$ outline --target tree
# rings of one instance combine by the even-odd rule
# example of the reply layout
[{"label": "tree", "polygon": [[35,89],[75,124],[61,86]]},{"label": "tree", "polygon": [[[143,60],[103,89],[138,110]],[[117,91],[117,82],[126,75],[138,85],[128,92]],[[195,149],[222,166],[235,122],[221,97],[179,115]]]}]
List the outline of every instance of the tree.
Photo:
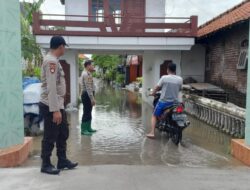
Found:
[{"label": "tree", "polygon": [[[30,3],[26,3],[25,0],[22,4],[23,10],[21,13],[21,38],[22,56],[27,63],[28,63],[27,69],[25,73],[27,75],[34,75],[37,68],[41,63],[42,61],[42,55],[40,46],[36,43],[36,41],[35,37],[32,33],[31,26],[32,26],[33,18],[33,13],[39,11],[41,6],[44,1],[45,0],[39,0],[36,2]],[[36,74],[39,75],[39,73]]]},{"label": "tree", "polygon": [[30,64],[34,61],[36,66],[38,66],[40,62],[41,64],[42,58],[41,49],[39,45],[36,42],[36,40],[30,30],[30,26],[28,22],[22,14],[21,16],[21,39],[22,53],[22,57]]},{"label": "tree", "polygon": [[24,16],[28,22],[30,26],[31,24],[32,26],[33,20],[33,13],[36,12],[40,12],[40,9],[45,0],[38,0],[36,3],[35,1],[32,3],[26,3],[24,0],[24,10],[25,8]]},{"label": "tree", "polygon": [[94,61],[96,66],[100,69],[102,73],[102,77],[106,80],[108,81],[112,81],[116,79],[117,72],[117,68],[119,64],[120,65],[122,61],[121,56],[117,55],[97,55],[95,54],[91,56]]}]

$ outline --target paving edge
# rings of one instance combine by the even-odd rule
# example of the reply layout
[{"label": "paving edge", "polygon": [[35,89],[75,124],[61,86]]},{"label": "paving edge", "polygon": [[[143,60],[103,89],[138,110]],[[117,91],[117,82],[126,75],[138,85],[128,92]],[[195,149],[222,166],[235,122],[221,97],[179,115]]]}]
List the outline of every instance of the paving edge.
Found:
[{"label": "paving edge", "polygon": [[245,144],[245,140],[243,139],[232,139],[231,144],[231,154],[237,159],[245,164],[245,165],[250,166],[250,146],[248,146]]},{"label": "paving edge", "polygon": [[25,137],[24,139],[24,143],[22,144],[13,146],[3,150],[0,150],[0,167],[5,168],[11,167],[15,167],[19,166],[24,163],[27,159],[32,149],[33,142],[33,138],[31,137]]}]

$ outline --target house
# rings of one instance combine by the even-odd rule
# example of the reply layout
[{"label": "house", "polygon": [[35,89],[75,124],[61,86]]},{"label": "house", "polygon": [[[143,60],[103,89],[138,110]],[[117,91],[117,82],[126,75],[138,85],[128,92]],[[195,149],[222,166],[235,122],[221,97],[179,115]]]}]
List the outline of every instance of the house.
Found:
[{"label": "house", "polygon": [[204,82],[204,70],[205,64],[203,58],[205,54],[205,49],[199,45],[195,46],[195,38],[197,34],[197,16],[190,16],[183,18],[165,18],[165,0],[69,0],[61,1],[65,6],[65,15],[43,15],[40,13],[34,13],[33,32],[36,36],[36,40],[43,48],[48,49],[51,36],[56,35],[63,35],[70,47],[63,58],[70,67],[69,75],[70,85],[69,89],[71,104],[76,104],[78,95],[78,81],[79,70],[77,62],[77,58],[79,53],[92,54],[108,54],[131,55],[141,55],[143,59],[143,66],[142,70],[143,80],[143,99],[149,101],[147,94],[147,89],[154,86],[160,78],[160,69],[162,64],[166,61],[171,61],[177,64],[178,70],[178,74],[184,77],[194,76],[197,81]]},{"label": "house", "polygon": [[129,84],[136,81],[138,77],[142,77],[143,58],[141,55],[129,55],[127,56],[126,65],[126,69],[125,76],[126,74],[125,81],[126,79],[126,84]]},{"label": "house", "polygon": [[250,0],[247,0],[238,5],[234,7],[210,21],[199,27],[198,32],[198,43],[203,44],[206,48],[206,54],[205,58],[206,62],[205,75],[205,81],[216,85],[224,89],[228,94],[228,101],[245,108],[246,102],[247,74],[248,54],[249,34]]}]

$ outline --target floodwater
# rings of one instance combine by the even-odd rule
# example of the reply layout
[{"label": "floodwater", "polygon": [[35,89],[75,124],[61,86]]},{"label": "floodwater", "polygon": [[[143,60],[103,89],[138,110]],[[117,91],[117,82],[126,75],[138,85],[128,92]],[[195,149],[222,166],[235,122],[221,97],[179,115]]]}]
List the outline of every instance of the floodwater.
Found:
[{"label": "floodwater", "polygon": [[[152,107],[146,103],[142,102],[141,97],[134,93],[123,90],[112,88],[99,82],[96,96],[97,104],[93,111],[93,127],[99,131],[90,137],[80,135],[80,127],[82,112],[82,104],[77,112],[69,113],[68,118],[70,125],[70,136],[68,142],[68,157],[72,160],[79,162],[80,165],[105,165],[109,164],[138,165],[164,165],[176,167],[224,167],[228,168],[242,166],[239,162],[232,158],[230,154],[230,137],[205,124],[202,122],[190,117],[191,126],[183,131],[183,142],[178,146],[174,145],[164,134],[160,134],[157,130],[155,140],[148,139],[144,136],[150,129],[150,119],[152,111]],[[34,142],[33,151],[29,159],[24,166],[39,166],[41,162],[40,157],[41,137],[35,137]],[[56,157],[54,151],[52,161],[56,164]]]}]

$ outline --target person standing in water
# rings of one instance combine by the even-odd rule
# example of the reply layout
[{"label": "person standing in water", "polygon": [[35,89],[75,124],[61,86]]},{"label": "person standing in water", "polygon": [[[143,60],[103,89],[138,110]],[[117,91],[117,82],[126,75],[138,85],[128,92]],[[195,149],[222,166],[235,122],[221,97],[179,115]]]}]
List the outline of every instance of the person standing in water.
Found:
[{"label": "person standing in water", "polygon": [[82,93],[81,98],[83,105],[83,113],[81,127],[81,134],[84,135],[89,136],[96,132],[96,130],[92,129],[91,125],[92,117],[92,111],[93,105],[94,107],[96,103],[94,95],[95,94],[94,89],[94,84],[92,74],[95,70],[92,60],[86,60],[84,64],[85,69],[82,73],[81,78],[81,83]]}]

